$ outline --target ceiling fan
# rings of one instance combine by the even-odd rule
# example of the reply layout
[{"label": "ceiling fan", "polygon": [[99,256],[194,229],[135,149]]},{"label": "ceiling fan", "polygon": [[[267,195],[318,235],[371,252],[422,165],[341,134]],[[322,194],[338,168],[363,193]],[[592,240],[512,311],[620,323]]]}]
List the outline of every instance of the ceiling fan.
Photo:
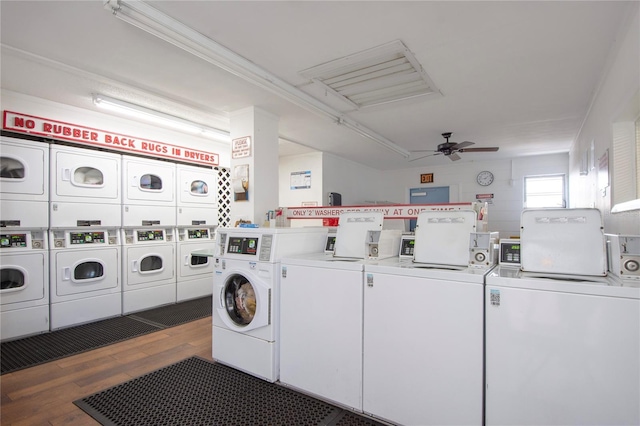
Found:
[{"label": "ceiling fan", "polygon": [[499,150],[499,147],[472,148],[465,148],[476,143],[468,141],[457,143],[448,141],[452,134],[451,132],[446,132],[441,134],[447,141],[438,145],[436,150],[417,150],[411,152],[436,152],[433,154],[426,155],[409,160],[409,162],[419,160],[426,157],[437,155],[444,155],[452,161],[456,161],[462,159],[457,153],[470,152],[494,152]]}]

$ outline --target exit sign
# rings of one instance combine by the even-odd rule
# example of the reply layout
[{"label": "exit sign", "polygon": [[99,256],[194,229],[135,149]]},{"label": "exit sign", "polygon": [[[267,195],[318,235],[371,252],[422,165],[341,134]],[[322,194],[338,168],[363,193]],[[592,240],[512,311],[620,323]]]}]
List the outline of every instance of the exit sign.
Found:
[{"label": "exit sign", "polygon": [[420,183],[433,183],[434,181],[434,177],[433,173],[429,173],[425,174],[421,174],[420,177]]}]

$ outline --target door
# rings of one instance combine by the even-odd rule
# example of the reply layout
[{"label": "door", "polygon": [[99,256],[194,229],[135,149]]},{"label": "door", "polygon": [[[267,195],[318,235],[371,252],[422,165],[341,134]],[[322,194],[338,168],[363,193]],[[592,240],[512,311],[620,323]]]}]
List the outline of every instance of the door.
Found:
[{"label": "door", "polygon": [[2,199],[38,201],[48,201],[48,185],[47,178],[49,174],[49,148],[47,144],[24,141],[12,143],[10,139],[2,137],[0,145],[0,191]]},{"label": "door", "polygon": [[[420,188],[410,188],[410,204],[438,204],[449,203],[449,187],[439,187],[427,188],[424,187]],[[410,219],[410,231],[414,232],[416,224],[416,219]]]},{"label": "door", "polygon": [[53,274],[51,279],[55,279],[55,292],[51,293],[52,302],[63,300],[73,295],[78,295],[85,298],[89,293],[96,292],[100,294],[107,293],[119,287],[119,248],[95,248],[86,250],[70,250],[52,251],[53,256],[52,267]]},{"label": "door", "polygon": [[215,245],[213,241],[209,240],[209,241],[197,243],[179,243],[179,251],[177,260],[179,264],[178,270],[180,278],[185,278],[194,277],[202,275],[213,274],[213,257],[193,255],[190,253],[196,250],[208,250],[213,252]]},{"label": "door", "polygon": [[203,168],[186,166],[178,166],[177,169],[177,200],[178,206],[212,206],[216,204],[217,188],[217,171]]},{"label": "door", "polygon": [[167,283],[167,281],[175,280],[175,257],[174,244],[158,244],[156,245],[138,245],[125,248],[126,254],[126,278],[125,285],[128,287],[162,285]]},{"label": "door", "polygon": [[44,286],[48,287],[48,254],[45,252],[35,253],[8,254],[2,253],[0,267],[0,298],[2,306],[7,306],[15,303],[44,300],[47,294]]},{"label": "door", "polygon": [[133,157],[123,156],[123,165],[124,173],[123,182],[125,203],[137,204],[158,203],[174,203],[175,173],[176,166],[172,163],[153,160],[146,160]]},{"label": "door", "polygon": [[51,201],[66,202],[83,202],[110,203],[119,204],[121,200],[121,174],[120,169],[121,155],[84,149],[51,145]]},{"label": "door", "polygon": [[224,276],[220,283],[216,285],[214,296],[218,316],[226,327],[234,331],[245,332],[270,325],[272,321],[270,317],[271,307],[271,290],[270,285],[256,276],[245,271],[237,270],[229,270]]}]

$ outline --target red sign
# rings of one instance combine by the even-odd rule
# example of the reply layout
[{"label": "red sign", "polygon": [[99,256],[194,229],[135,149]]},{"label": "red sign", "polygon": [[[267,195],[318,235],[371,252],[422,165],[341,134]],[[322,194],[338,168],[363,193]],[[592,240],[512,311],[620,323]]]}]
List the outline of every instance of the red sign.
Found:
[{"label": "red sign", "polygon": [[383,213],[385,219],[416,219],[419,213],[423,211],[450,211],[472,209],[480,212],[484,204],[472,202],[466,203],[426,204],[392,205],[341,206],[303,207],[288,207],[286,213],[287,219],[325,219],[339,218],[340,214],[347,212],[360,212],[379,211]]},{"label": "red sign", "polygon": [[219,166],[219,158],[218,154],[166,143],[149,140],[64,122],[13,112],[5,110],[3,116],[3,126],[5,130],[36,135],[119,151],[136,153],[154,157],[158,157],[211,166]]}]

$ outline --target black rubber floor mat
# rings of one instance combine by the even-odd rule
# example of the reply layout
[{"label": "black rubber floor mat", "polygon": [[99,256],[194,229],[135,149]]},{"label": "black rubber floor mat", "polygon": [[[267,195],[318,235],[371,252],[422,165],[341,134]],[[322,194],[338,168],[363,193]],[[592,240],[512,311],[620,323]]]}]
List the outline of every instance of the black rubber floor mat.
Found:
[{"label": "black rubber floor mat", "polygon": [[282,386],[265,381],[223,365],[197,357],[192,357],[73,402],[103,425],[154,425],[232,425],[236,426],[281,425],[301,426],[310,425],[384,425],[369,418],[361,416]]},{"label": "black rubber floor mat", "polygon": [[212,315],[212,296],[196,299],[170,305],[164,306],[130,314],[130,317],[155,325],[162,327],[169,327],[178,325],[206,317]]},{"label": "black rubber floor mat", "polygon": [[0,343],[1,374],[15,371],[83,352],[125,340],[159,330],[159,327],[126,317],[117,317],[91,323],[6,342]]}]

